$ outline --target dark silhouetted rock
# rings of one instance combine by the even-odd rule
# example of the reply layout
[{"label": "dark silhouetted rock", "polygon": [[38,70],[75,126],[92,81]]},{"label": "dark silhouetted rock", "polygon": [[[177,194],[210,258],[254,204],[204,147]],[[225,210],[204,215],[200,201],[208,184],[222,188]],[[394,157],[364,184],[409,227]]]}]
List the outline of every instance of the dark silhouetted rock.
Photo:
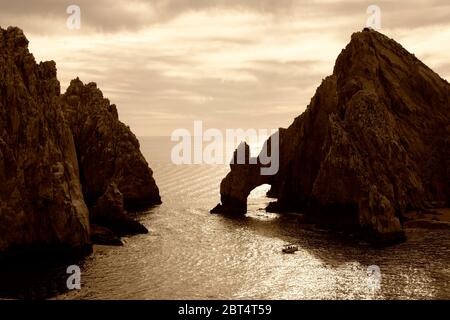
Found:
[{"label": "dark silhouetted rock", "polygon": [[0,252],[23,249],[30,246],[48,248],[68,248],[84,250],[90,246],[89,233],[89,216],[80,185],[76,152],[71,132],[65,121],[58,101],[60,86],[56,76],[56,67],[53,61],[36,64],[34,57],[28,50],[28,41],[20,29],[11,27],[6,30],[0,29]]},{"label": "dark silhouetted rock", "polygon": [[95,224],[91,224],[91,229],[90,227],[91,235],[91,239],[93,243],[101,245],[118,246],[122,246],[123,244],[119,236],[117,236],[114,232],[107,228],[103,226],[100,226]]},{"label": "dark silhouetted rock", "polygon": [[[260,166],[251,164],[250,159],[250,148],[247,143],[243,142],[239,146],[233,155],[233,160],[230,165],[231,169],[230,174],[221,183],[220,188],[222,204],[218,204],[215,208],[211,210],[211,213],[224,213],[234,215],[245,214],[247,210],[247,197],[254,188],[267,182],[267,176],[260,175]],[[239,152],[244,155],[244,164],[239,164],[238,157]]]},{"label": "dark silhouetted rock", "polygon": [[338,57],[333,74],[323,80],[306,111],[296,119],[288,129],[280,129],[280,169],[275,176],[260,176],[257,165],[235,165],[221,183],[221,205],[215,208],[215,212],[228,212],[245,213],[247,196],[254,187],[264,182],[272,185],[269,195],[278,199],[267,208],[272,211],[304,211],[309,220],[334,228],[360,231],[362,236],[375,243],[388,244],[404,240],[404,235],[401,223],[403,213],[407,210],[450,205],[450,85],[395,41],[375,31],[366,30],[353,34],[351,41]]},{"label": "dark silhouetted rock", "polygon": [[[90,236],[94,242],[118,245],[121,241],[117,236],[149,232],[145,227],[128,215],[126,211],[141,210],[162,202],[150,168],[140,152],[138,141],[129,128],[119,121],[116,107],[103,98],[101,91],[92,83],[84,86],[79,79],[73,80],[65,95],[60,96],[60,86],[56,76],[56,67],[54,61],[37,64],[28,50],[28,41],[20,29],[11,27],[6,30],[0,29],[0,253],[5,256],[16,255],[23,252],[25,256],[45,251],[50,253],[75,251],[84,254],[92,251]],[[90,233],[90,220],[96,224],[92,233]]]},{"label": "dark silhouetted rock", "polygon": [[73,133],[80,169],[80,176],[85,200],[91,213],[91,222],[107,227],[119,236],[136,234],[149,232],[144,226],[127,215],[125,211],[137,211],[146,209],[161,202],[158,188],[153,178],[153,173],[140,151],[139,142],[129,128],[119,121],[116,105],[111,105],[94,83],[84,85],[78,78],[72,81],[65,94],[61,96],[61,100],[65,116]]},{"label": "dark silhouetted rock", "polygon": [[116,184],[112,183],[107,188],[105,192],[97,201],[95,206],[91,210],[91,215],[90,217],[92,222],[106,227],[113,231],[115,233],[120,236],[144,233],[148,233],[148,230],[141,224],[130,217],[125,213],[123,195],[118,188]]},{"label": "dark silhouetted rock", "polygon": [[76,145],[84,196],[88,207],[95,205],[98,198],[102,196],[111,183],[115,183],[123,196],[125,209],[129,211],[136,211],[144,209],[161,202],[159,191],[153,178],[153,173],[140,151],[139,142],[129,128],[119,121],[116,106],[111,104],[105,99],[95,83],[84,84],[78,79],[74,79],[71,83],[66,92],[61,98],[65,115],[74,135],[74,140]]}]

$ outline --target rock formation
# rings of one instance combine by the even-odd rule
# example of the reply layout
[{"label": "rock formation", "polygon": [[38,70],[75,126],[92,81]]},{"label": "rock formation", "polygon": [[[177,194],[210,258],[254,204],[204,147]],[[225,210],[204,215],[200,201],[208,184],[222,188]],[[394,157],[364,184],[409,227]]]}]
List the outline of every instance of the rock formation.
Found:
[{"label": "rock formation", "polygon": [[84,85],[77,79],[73,81],[65,94],[61,96],[59,83],[56,77],[56,66],[53,61],[36,64],[34,57],[28,50],[28,42],[21,29],[10,27],[6,30],[0,29],[0,253],[6,253],[35,250],[29,248],[73,250],[85,252],[91,248],[90,223],[95,222],[92,236],[101,242],[120,243],[119,235],[147,232],[145,228],[127,215],[125,211],[136,211],[161,203],[157,186],[152,176],[152,172],[139,150],[139,143],[128,127],[119,121],[117,111],[93,84]]},{"label": "rock formation", "polygon": [[109,100],[104,98],[101,91],[97,87],[95,83],[84,85],[78,78],[72,81],[65,94],[61,96],[62,103],[65,116],[73,133],[79,162],[84,196],[89,207],[94,205],[98,198],[103,195],[110,183],[114,182],[123,195],[125,209],[133,211],[139,210],[161,202],[158,189],[153,178],[153,173],[140,151],[140,146],[138,140],[128,127],[119,121],[116,105],[110,105]]},{"label": "rock formation", "polygon": [[396,42],[375,31],[366,29],[352,35],[351,41],[338,57],[332,75],[323,80],[306,111],[296,119],[290,127],[279,131],[280,145],[280,168],[277,174],[272,176],[261,176],[258,169],[259,165],[233,165],[230,172],[221,183],[221,203],[212,212],[245,213],[247,196],[253,188],[264,183],[271,184],[270,196],[277,198],[277,202],[271,203],[266,210],[279,212],[288,211],[303,211],[309,220],[329,227],[357,231],[371,242],[382,244],[394,243],[403,240],[402,215],[407,210],[450,205],[450,85]]},{"label": "rock formation", "polygon": [[84,197],[91,213],[91,221],[110,228],[119,235],[132,234],[146,232],[145,228],[127,216],[124,211],[138,211],[161,202],[158,188],[153,178],[153,173],[140,151],[139,142],[129,128],[119,121],[116,105],[111,105],[94,83],[84,85],[78,78],[72,81],[65,94],[61,96],[61,103],[65,116],[74,136],[80,170],[80,176]]},{"label": "rock formation", "polygon": [[59,101],[60,87],[56,75],[56,67],[53,61],[36,64],[33,55],[28,52],[28,41],[20,29],[11,27],[6,30],[0,29],[0,217],[0,252],[23,249],[30,246],[83,248],[89,244],[89,213],[84,201],[80,183],[77,158],[72,133],[66,125]]}]

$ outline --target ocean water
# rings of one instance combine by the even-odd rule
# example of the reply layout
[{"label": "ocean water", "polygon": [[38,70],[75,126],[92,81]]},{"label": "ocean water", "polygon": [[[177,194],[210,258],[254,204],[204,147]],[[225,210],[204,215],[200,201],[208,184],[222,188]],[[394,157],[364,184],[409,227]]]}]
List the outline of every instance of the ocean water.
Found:
[{"label": "ocean water", "polygon": [[[126,238],[124,247],[95,246],[93,254],[79,262],[82,272],[82,289],[55,295],[56,299],[335,299],[450,299],[450,238],[447,230],[407,229],[408,242],[384,249],[375,249],[351,237],[300,223],[296,215],[282,215],[266,213],[263,209],[271,199],[265,197],[268,185],[256,188],[249,197],[248,214],[240,218],[209,214],[209,210],[219,202],[219,183],[229,170],[227,165],[174,165],[169,162],[170,146],[164,138],[141,138],[141,149],[154,171],[154,175],[164,203],[138,216],[139,220],[150,230],[149,234]],[[380,267],[379,288],[371,286],[367,268],[372,265]],[[281,247],[289,242],[299,244],[299,251],[292,255],[282,254]]]}]

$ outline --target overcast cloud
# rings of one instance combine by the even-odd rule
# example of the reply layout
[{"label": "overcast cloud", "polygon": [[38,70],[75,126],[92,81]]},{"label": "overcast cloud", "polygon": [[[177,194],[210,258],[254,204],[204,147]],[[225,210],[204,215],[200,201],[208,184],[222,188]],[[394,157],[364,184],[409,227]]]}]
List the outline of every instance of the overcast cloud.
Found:
[{"label": "overcast cloud", "polygon": [[[204,120],[206,127],[229,128],[276,128],[289,125],[305,108],[323,78],[331,74],[336,57],[349,40],[352,32],[362,30],[367,19],[366,9],[371,4],[380,5],[382,12],[382,32],[398,41],[446,79],[450,80],[450,1],[347,1],[319,0],[315,1],[277,0],[170,0],[67,1],[47,0],[30,1],[22,0],[8,1],[0,0],[0,25],[4,28],[10,25],[21,26],[30,41],[30,49],[38,60],[56,60],[61,84],[64,90],[72,78],[79,76],[84,82],[95,81],[111,102],[118,105],[121,120],[130,125],[137,135],[169,135],[176,128],[191,128],[194,120]],[[66,29],[67,5],[75,4],[81,7],[81,30]]]}]

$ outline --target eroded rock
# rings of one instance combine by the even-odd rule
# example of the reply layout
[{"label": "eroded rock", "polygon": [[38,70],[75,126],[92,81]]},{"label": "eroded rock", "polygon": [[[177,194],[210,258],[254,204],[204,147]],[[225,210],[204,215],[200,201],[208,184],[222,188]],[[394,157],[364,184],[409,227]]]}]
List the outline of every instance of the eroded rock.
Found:
[{"label": "eroded rock", "polygon": [[84,201],[80,183],[76,151],[71,131],[65,123],[64,116],[58,102],[60,86],[56,76],[56,67],[53,61],[36,64],[34,57],[28,50],[28,42],[20,29],[11,27],[6,30],[0,29],[0,252],[19,250],[31,246],[47,248],[67,248],[84,250],[90,246],[89,233],[89,213]]},{"label": "eroded rock", "polygon": [[[333,74],[322,81],[306,111],[296,119],[288,129],[280,129],[280,171],[262,183],[272,184],[270,195],[279,199],[268,207],[274,211],[305,211],[309,220],[335,228],[357,230],[372,242],[387,244],[404,240],[401,218],[405,210],[422,208],[450,203],[450,85],[395,41],[373,30],[366,30],[352,35],[351,41],[338,57]],[[258,180],[259,171],[254,169],[257,165],[233,166],[221,184],[221,205],[214,211],[245,213],[247,196]]]},{"label": "eroded rock", "polygon": [[[148,233],[147,229],[128,215],[127,211],[143,210],[161,202],[158,189],[152,175],[152,171],[139,150],[139,142],[129,128],[119,121],[116,107],[109,104],[95,84],[84,85],[79,79],[73,80],[65,95],[60,96],[60,86],[56,76],[56,66],[53,61],[36,64],[34,57],[28,50],[28,41],[20,29],[11,27],[6,30],[0,29],[0,254],[23,253],[27,255],[46,251],[51,253],[76,251],[86,253],[91,251],[91,236],[95,242],[118,245],[122,242],[118,237],[127,234]],[[95,222],[94,231],[90,232],[90,221]]]},{"label": "eroded rock", "polygon": [[107,227],[119,236],[130,235],[144,233],[148,233],[148,230],[142,225],[126,214],[124,207],[124,202],[123,195],[118,188],[116,184],[112,183],[107,187],[105,192],[97,201],[95,206],[91,210],[91,222],[97,224]]},{"label": "eroded rock", "polygon": [[153,173],[140,151],[140,146],[138,140],[128,127],[119,121],[116,106],[110,104],[109,100],[104,98],[102,93],[97,87],[95,83],[83,84],[78,78],[72,81],[65,94],[61,96],[64,114],[73,133],[80,167],[81,181],[86,202],[89,207],[95,205],[98,199],[103,195],[110,184],[114,182],[123,195],[125,210],[136,211],[144,209],[161,202],[158,188],[153,178]]}]

